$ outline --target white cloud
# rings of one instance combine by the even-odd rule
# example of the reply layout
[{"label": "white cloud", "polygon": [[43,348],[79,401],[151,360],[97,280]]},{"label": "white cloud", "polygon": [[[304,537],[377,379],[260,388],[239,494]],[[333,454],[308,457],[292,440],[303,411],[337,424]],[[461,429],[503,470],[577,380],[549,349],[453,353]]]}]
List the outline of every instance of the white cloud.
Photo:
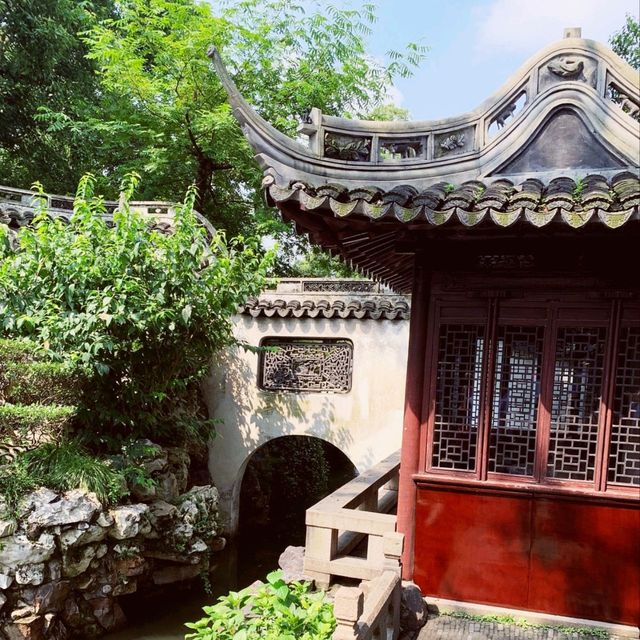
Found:
[{"label": "white cloud", "polygon": [[607,43],[609,36],[624,24],[625,14],[638,15],[638,0],[492,0],[489,5],[476,8],[478,25],[475,35],[475,49],[481,57],[492,57],[496,55],[529,54],[561,38],[565,27],[582,27],[582,37]]}]

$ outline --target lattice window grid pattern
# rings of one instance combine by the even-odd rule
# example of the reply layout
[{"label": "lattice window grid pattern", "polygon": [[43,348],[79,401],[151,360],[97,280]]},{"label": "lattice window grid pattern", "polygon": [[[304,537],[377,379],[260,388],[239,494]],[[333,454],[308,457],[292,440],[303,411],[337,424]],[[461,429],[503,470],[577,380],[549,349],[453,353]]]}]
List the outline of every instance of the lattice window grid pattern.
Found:
[{"label": "lattice window grid pattern", "polygon": [[606,328],[559,328],[556,349],[551,424],[547,470],[548,477],[568,480],[593,481],[595,472],[599,411],[602,389]]},{"label": "lattice window grid pattern", "polygon": [[499,326],[497,330],[495,361],[495,374],[492,401],[491,427],[489,449],[489,471],[508,474],[532,476],[534,464],[538,407],[538,401],[540,390],[541,368],[544,332],[544,327]]},{"label": "lattice window grid pattern", "polygon": [[353,359],[353,345],[351,341],[343,339],[288,339],[271,338],[263,340],[261,346],[277,348],[272,351],[261,352],[259,368],[259,385],[262,389],[270,391],[301,392],[322,392],[345,393],[350,391],[352,383]]},{"label": "lattice window grid pattern", "polygon": [[442,324],[440,328],[438,351],[436,410],[433,439],[432,464],[434,468],[470,471],[475,469],[480,406],[485,326],[454,324]]},{"label": "lattice window grid pattern", "polygon": [[613,416],[609,455],[608,482],[628,486],[640,486],[640,327],[622,327],[620,333]]}]

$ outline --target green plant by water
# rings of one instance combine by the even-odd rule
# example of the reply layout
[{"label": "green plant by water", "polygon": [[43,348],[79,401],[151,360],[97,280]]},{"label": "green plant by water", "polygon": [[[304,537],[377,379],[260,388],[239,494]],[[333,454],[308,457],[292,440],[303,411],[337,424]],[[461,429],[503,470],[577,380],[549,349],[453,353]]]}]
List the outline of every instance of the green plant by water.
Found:
[{"label": "green plant by water", "polygon": [[217,604],[203,608],[205,615],[200,621],[185,624],[192,632],[184,636],[187,640],[329,640],[335,628],[336,624],[332,603],[328,602],[324,592],[311,593],[309,584],[297,582],[286,583],[283,579],[281,571],[274,571],[267,576],[267,583],[254,590],[248,588],[219,598]]}]

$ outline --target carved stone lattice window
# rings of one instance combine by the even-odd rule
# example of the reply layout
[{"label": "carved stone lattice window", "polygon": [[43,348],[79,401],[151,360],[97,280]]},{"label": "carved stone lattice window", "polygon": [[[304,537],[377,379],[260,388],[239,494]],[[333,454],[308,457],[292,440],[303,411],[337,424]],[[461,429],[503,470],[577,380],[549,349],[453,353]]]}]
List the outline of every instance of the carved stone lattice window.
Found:
[{"label": "carved stone lattice window", "polygon": [[303,282],[303,291],[308,292],[362,292],[364,293],[375,292],[378,286],[377,283],[368,281],[357,281],[324,280],[320,281],[309,281]]},{"label": "carved stone lattice window", "polygon": [[357,136],[330,132],[326,132],[324,142],[324,153],[325,157],[342,160],[351,161],[368,162],[370,161],[372,138],[364,136]]},{"label": "carved stone lattice window", "polygon": [[353,362],[353,345],[351,341],[343,339],[294,339],[266,338],[260,345],[271,349],[260,354],[259,371],[259,388],[270,391],[305,392],[322,392],[345,393],[351,390]]},{"label": "carved stone lattice window", "polygon": [[423,157],[425,148],[425,137],[417,136],[419,137],[397,138],[381,138],[379,145],[379,154],[380,160],[385,161],[414,159]]}]

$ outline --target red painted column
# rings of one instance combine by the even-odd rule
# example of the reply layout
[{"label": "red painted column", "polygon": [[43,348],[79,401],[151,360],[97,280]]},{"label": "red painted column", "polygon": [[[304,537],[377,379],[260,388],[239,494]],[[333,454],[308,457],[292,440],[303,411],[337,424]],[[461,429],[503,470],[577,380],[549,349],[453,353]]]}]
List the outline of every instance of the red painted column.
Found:
[{"label": "red painted column", "polygon": [[399,532],[403,533],[405,537],[402,561],[403,565],[403,579],[411,580],[413,575],[414,537],[415,525],[416,487],[412,477],[418,470],[420,453],[419,449],[420,437],[421,413],[423,397],[425,361],[429,299],[428,274],[420,255],[416,257],[412,297],[405,399],[397,516]]}]

